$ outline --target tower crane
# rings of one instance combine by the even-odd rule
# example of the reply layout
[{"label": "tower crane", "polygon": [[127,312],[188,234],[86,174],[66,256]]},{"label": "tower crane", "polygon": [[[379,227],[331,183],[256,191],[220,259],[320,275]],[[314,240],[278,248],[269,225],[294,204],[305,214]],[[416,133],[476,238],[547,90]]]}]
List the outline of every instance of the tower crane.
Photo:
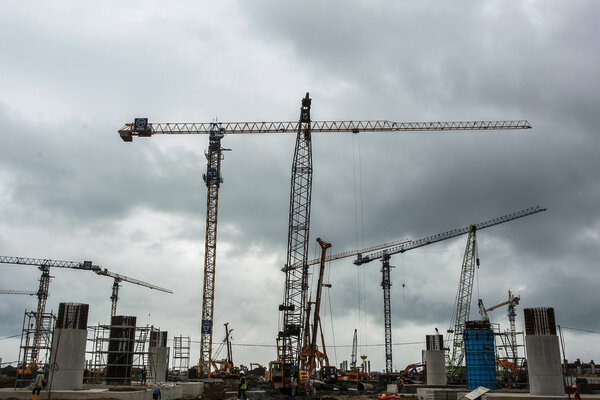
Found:
[{"label": "tower crane", "polygon": [[[20,257],[0,256],[0,263],[6,264],[27,265],[37,266],[42,272],[38,291],[34,293],[38,298],[37,310],[35,314],[36,327],[34,333],[34,350],[31,356],[31,360],[28,360],[29,355],[26,353],[24,359],[28,362],[36,362],[39,351],[41,336],[40,330],[41,326],[40,319],[45,314],[46,302],[49,294],[50,274],[50,268],[65,268],[92,271],[99,275],[106,276],[114,278],[113,288],[111,298],[112,305],[111,310],[111,316],[116,315],[119,283],[123,281],[173,294],[171,290],[162,288],[133,278],[111,272],[106,269],[94,264],[90,261],[77,262],[71,261],[60,261],[47,259],[25,258]],[[32,294],[31,291],[26,293],[11,293],[14,294]]]},{"label": "tower crane", "polygon": [[[541,212],[547,209],[536,206],[499,217],[488,220],[465,228],[455,229],[438,234],[413,241],[390,248],[381,250],[364,256],[359,254],[357,258],[354,262],[355,265],[361,265],[379,259],[382,261],[382,286],[384,294],[384,311],[385,333],[386,373],[392,373],[392,346],[391,323],[391,313],[390,290],[391,286],[390,275],[390,271],[392,267],[389,263],[390,257],[395,254],[402,253],[414,249],[456,237],[470,232],[473,228],[479,230],[507,222],[530,215]],[[461,276],[461,287],[462,285],[462,274]],[[468,288],[469,292],[472,287]]]},{"label": "tower crane", "polygon": [[[282,314],[280,329],[277,338],[278,359],[284,364],[283,374],[289,381],[293,372],[298,370],[303,335],[305,308],[308,290],[308,267],[307,262],[312,184],[312,132],[352,132],[417,132],[476,131],[530,129],[531,125],[526,120],[512,121],[406,122],[394,122],[386,120],[346,121],[311,121],[311,99],[308,92],[302,100],[299,122],[248,122],[212,123],[148,123],[148,118],[136,118],[133,123],[127,123],[118,131],[124,142],[132,142],[133,136],[148,137],[157,134],[209,134],[209,146],[207,172],[204,178],[208,188],[204,274],[200,374],[204,375],[203,368],[209,368],[211,355],[217,230],[218,189],[221,182],[220,163],[222,156],[221,140],[225,134],[296,133],[296,143],[292,165],[286,265],[284,266],[285,282],[283,302],[278,308]],[[302,268],[288,268],[299,263]]]},{"label": "tower crane", "polygon": [[[508,292],[508,299],[500,303],[490,307],[484,310],[487,318],[487,312],[489,312],[506,305],[507,306],[507,312],[509,323],[510,328],[509,333],[509,345],[507,348],[507,352],[508,358],[512,359],[515,366],[517,363],[516,329],[515,320],[516,314],[515,310],[515,306],[519,304],[520,300],[520,296],[514,296],[510,290]],[[480,298],[481,306],[483,304]]]}]

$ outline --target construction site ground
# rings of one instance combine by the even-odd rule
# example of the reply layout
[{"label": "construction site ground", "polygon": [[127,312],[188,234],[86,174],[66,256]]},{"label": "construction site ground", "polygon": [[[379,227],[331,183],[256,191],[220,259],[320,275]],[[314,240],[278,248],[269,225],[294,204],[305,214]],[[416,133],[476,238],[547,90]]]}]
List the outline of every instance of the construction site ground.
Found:
[{"label": "construction site ground", "polygon": [[[317,399],[330,399],[334,400],[341,399],[349,399],[358,400],[375,399],[383,393],[383,391],[358,392],[357,390],[334,390],[321,388],[317,390],[314,396],[310,397],[303,391],[300,390],[296,398],[301,399],[306,399],[310,398]],[[220,400],[224,399],[231,400],[236,400],[238,391],[238,380],[225,379],[220,383],[205,386],[204,392],[202,396],[202,400]],[[250,382],[246,392],[248,399],[253,400],[273,399],[290,400],[293,398],[288,394],[284,394],[278,389],[274,389],[270,383],[254,382]],[[416,398],[416,395],[405,394],[406,398]]]}]

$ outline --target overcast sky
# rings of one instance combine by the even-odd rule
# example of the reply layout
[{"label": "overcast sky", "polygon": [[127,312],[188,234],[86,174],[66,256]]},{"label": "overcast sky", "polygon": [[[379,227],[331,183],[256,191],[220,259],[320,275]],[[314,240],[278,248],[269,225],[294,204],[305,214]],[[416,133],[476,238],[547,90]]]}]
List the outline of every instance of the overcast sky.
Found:
[{"label": "overcast sky", "polygon": [[[401,121],[528,120],[534,128],[526,131],[415,133],[313,134],[314,179],[309,259],[318,256],[317,236],[333,244],[333,252],[357,249],[405,237],[416,239],[537,205],[549,208],[546,212],[478,232],[480,264],[473,287],[473,306],[480,297],[488,307],[507,299],[508,289],[522,297],[517,310],[517,330],[523,328],[523,307],[555,307],[557,322],[564,327],[600,332],[598,290],[600,249],[599,109],[600,105],[598,2],[497,1],[401,2],[365,1],[231,1],[209,2],[0,2],[0,255],[94,262],[110,270],[174,290],[174,296],[123,283],[118,314],[138,316],[138,326],[154,325],[173,334],[200,340],[206,203],[204,135],[139,137],[125,144],[116,131],[135,117],[148,117],[151,122],[298,121],[301,98],[310,91],[313,120],[386,120]],[[291,167],[295,135],[231,135],[224,138],[223,184],[220,189],[214,320],[215,346],[224,336],[225,321],[233,330],[235,364],[267,363],[276,357],[275,341],[284,286]],[[466,240],[465,236],[392,257],[392,310],[394,366],[400,368],[420,360],[425,335],[449,328]],[[336,365],[349,357],[354,329],[359,329],[360,353],[368,356],[373,369],[384,369],[383,301],[379,262],[358,269],[347,259],[329,264],[327,275],[332,288],[324,292],[323,319],[330,358]],[[59,302],[90,303],[89,325],[109,322],[112,280],[79,271],[54,269],[47,309],[57,311]],[[24,309],[35,310],[36,297],[2,295],[0,302],[0,338],[21,334]],[[565,328],[566,358],[599,361],[598,334]],[[0,265],[1,289],[37,290],[40,273],[35,267]],[[0,356],[5,362],[18,359],[19,338],[0,340]],[[508,330],[506,307],[491,312],[492,320]],[[193,343],[192,365],[199,359],[199,343]]]}]

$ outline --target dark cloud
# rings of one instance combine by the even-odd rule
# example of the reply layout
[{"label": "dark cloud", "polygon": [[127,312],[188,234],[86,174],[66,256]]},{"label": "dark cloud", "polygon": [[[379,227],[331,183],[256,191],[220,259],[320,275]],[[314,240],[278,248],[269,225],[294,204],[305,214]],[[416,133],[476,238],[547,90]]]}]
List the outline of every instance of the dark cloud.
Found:
[{"label": "dark cloud", "polygon": [[[522,296],[518,319],[523,307],[554,306],[562,324],[596,331],[594,289],[599,220],[594,201],[600,193],[597,128],[600,99],[598,95],[596,23],[598,4],[467,3],[412,5],[357,1],[276,5],[269,2],[227,3],[228,19],[215,18],[219,10],[204,6],[150,7],[140,14],[123,5],[109,11],[100,5],[81,22],[57,23],[62,17],[49,9],[26,18],[19,5],[7,10],[0,28],[16,39],[3,43],[0,86],[0,251],[7,255],[79,260],[91,259],[122,273],[172,288],[177,294],[165,297],[134,287],[124,288],[120,309],[177,334],[199,336],[206,198],[204,181],[206,136],[138,138],[123,144],[116,131],[136,116],[146,116],[156,122],[196,122],[250,120],[296,120],[304,92],[311,92],[314,120],[377,119],[416,121],[529,119],[532,131],[443,133],[314,134],[313,139],[314,178],[309,259],[318,256],[316,236],[331,242],[335,253],[407,237],[417,239],[540,204],[549,209],[544,213],[479,232],[481,262],[473,295],[490,305],[503,301],[509,289]],[[289,203],[290,172],[295,135],[227,135],[220,191],[215,326],[231,321],[237,342],[274,343],[283,289]],[[393,337],[419,340],[436,326],[442,331],[449,327],[466,240],[465,236],[392,257]],[[361,329],[361,342],[383,343],[383,309],[379,261],[368,264],[360,274],[348,259],[331,264],[331,308],[337,344],[350,344],[354,327]],[[93,322],[106,320],[110,282],[61,273],[52,284],[52,308],[64,299],[91,302]],[[7,288],[36,288],[37,269],[15,274],[1,268],[0,275]],[[11,297],[0,316],[6,335],[19,330],[21,316],[14,313],[27,299]],[[239,362],[266,362],[275,356],[274,348],[263,352],[239,346]],[[569,358],[587,358],[585,343],[572,333]],[[399,360],[418,358],[420,348],[398,347]],[[376,369],[383,364],[382,348],[368,353]],[[89,281],[97,286],[98,294],[90,295],[76,283]],[[61,15],[76,15],[80,9],[64,6]],[[497,310],[494,317],[506,326],[505,311]]]}]

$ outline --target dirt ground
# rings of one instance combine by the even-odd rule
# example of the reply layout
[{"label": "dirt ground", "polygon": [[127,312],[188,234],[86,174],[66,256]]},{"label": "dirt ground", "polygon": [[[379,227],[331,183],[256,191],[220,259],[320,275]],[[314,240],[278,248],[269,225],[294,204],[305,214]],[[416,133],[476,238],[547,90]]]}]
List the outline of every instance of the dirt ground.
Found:
[{"label": "dirt ground", "polygon": [[[359,392],[355,390],[326,390],[322,389],[317,391],[316,395],[312,397],[307,397],[302,393],[294,398],[301,400],[307,399],[334,400],[376,400],[382,393],[381,391]],[[205,386],[205,391],[201,398],[204,400],[237,400],[237,380],[227,381],[217,384]],[[272,388],[270,384],[250,382],[248,386],[247,395],[248,399],[253,400],[265,400],[269,399],[282,400],[292,400],[292,397]],[[415,398],[415,395],[406,394],[404,398]]]}]

